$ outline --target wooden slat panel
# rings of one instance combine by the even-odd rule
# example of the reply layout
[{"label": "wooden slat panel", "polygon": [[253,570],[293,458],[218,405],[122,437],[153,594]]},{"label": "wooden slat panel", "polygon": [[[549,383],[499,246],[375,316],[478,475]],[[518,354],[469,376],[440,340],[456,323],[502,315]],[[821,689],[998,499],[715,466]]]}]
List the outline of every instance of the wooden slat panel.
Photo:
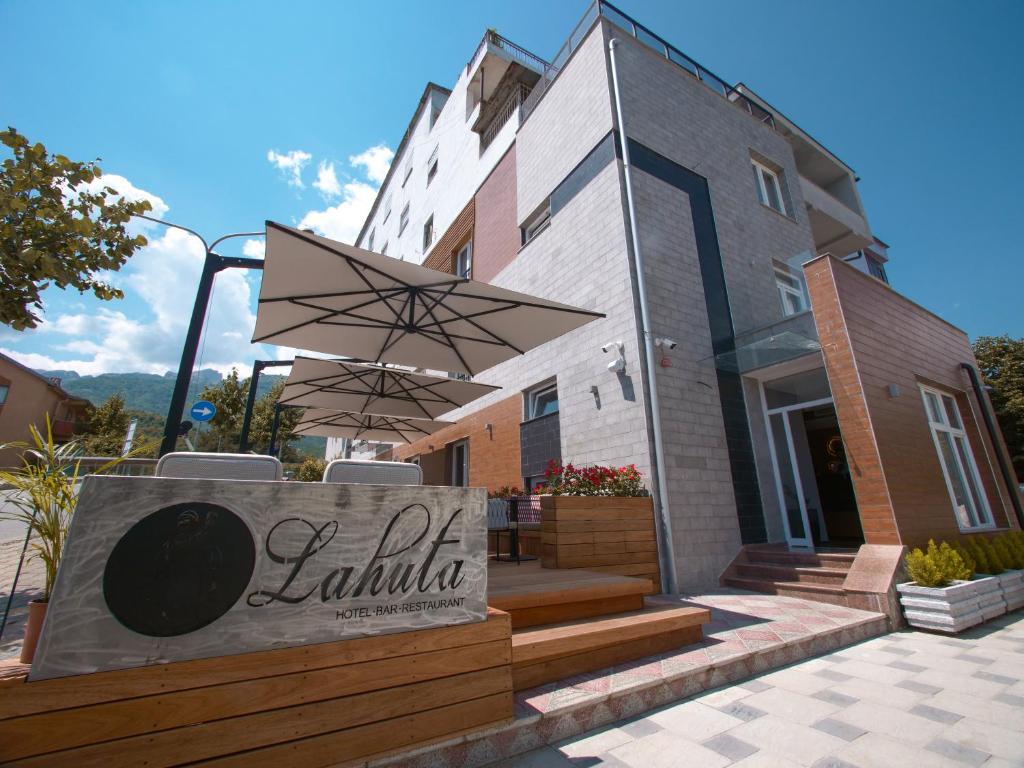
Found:
[{"label": "wooden slat panel", "polygon": [[593,568],[597,566],[620,565],[646,563],[651,563],[652,559],[649,553],[641,552],[620,552],[622,553],[596,554],[577,556],[565,556],[560,553],[558,557],[559,568]]},{"label": "wooden slat panel", "polygon": [[607,532],[625,530],[632,530],[653,531],[653,524],[650,520],[638,519],[604,520],[564,520],[560,519],[556,521],[541,522],[541,531],[552,533],[602,531]]},{"label": "wooden slat panel", "polygon": [[507,664],[511,661],[508,639],[390,659],[382,659],[334,668],[210,686],[161,695],[130,699],[0,721],[0,759],[28,756],[107,740],[302,704],[404,685]]},{"label": "wooden slat panel", "polygon": [[656,564],[649,563],[615,565],[595,566],[588,566],[588,570],[601,573],[629,576],[641,578],[650,578],[655,579],[659,574]]},{"label": "wooden slat panel", "polygon": [[511,613],[513,629],[556,623],[581,618],[640,610],[644,607],[643,594],[639,593],[586,601],[578,601],[569,603],[546,605],[515,610]]},{"label": "wooden slat panel", "polygon": [[602,508],[633,509],[642,509],[652,513],[653,508],[651,497],[603,497],[567,496],[541,496],[541,509],[570,509],[591,508],[598,503]]},{"label": "wooden slat panel", "polygon": [[510,617],[492,608],[486,622],[304,646],[99,673],[0,687],[0,720],[35,713],[226,683],[406,656],[446,648],[452,648],[498,640],[507,637],[510,631]]},{"label": "wooden slat panel", "polygon": [[[77,768],[101,768],[112,765],[144,765],[148,768],[164,768],[273,745],[413,714],[462,701],[477,699],[512,690],[511,667],[503,666],[410,685],[240,717],[232,718],[97,744],[18,763],[25,766],[50,764],[52,760],[60,759]],[[338,758],[358,757],[360,755],[344,754]]]},{"label": "wooden slat panel", "polygon": [[652,514],[649,509],[638,507],[605,508],[604,506],[595,508],[563,508],[541,510],[541,522],[564,521],[578,521],[651,520]]},{"label": "wooden slat panel", "polygon": [[284,766],[301,766],[305,768],[317,768],[332,766],[357,757],[367,757],[439,738],[449,738],[457,733],[506,721],[512,718],[513,697],[511,691],[439,708],[403,717],[314,737],[210,761],[202,765],[220,768],[280,768]]}]

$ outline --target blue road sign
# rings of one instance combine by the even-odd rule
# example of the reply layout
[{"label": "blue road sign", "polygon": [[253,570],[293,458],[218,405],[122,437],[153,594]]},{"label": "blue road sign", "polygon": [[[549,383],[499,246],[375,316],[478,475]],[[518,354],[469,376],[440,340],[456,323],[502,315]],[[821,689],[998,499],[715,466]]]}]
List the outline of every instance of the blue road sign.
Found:
[{"label": "blue road sign", "polygon": [[190,411],[190,417],[194,420],[200,422],[205,422],[210,420],[216,415],[216,407],[210,401],[200,400],[193,404]]}]

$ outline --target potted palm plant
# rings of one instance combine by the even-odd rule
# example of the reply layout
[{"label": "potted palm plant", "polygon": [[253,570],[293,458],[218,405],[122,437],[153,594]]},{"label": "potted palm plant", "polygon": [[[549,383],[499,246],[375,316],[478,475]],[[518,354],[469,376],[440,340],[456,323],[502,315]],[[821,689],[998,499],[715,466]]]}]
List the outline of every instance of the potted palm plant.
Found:
[{"label": "potted palm plant", "polygon": [[[22,450],[22,468],[0,471],[0,481],[14,491],[8,500],[12,507],[0,514],[5,519],[16,520],[26,526],[33,557],[42,561],[45,573],[43,596],[29,603],[29,615],[20,658],[21,663],[31,663],[55,580],[72,516],[77,502],[77,484],[79,480],[81,447],[77,441],[55,445],[50,419],[47,415],[45,436],[34,425],[30,425],[31,442],[27,443],[9,443],[0,447]],[[123,460],[118,456],[96,470],[101,473]]]}]

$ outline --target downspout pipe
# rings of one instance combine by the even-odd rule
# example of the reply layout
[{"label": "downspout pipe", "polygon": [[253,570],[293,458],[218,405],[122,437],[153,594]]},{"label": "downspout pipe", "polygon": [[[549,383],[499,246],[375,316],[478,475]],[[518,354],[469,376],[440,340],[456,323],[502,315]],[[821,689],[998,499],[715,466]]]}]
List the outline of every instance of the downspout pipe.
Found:
[{"label": "downspout pipe", "polygon": [[668,594],[677,595],[679,591],[674,551],[664,456],[664,446],[660,415],[660,405],[654,361],[654,341],[651,331],[650,310],[648,304],[644,262],[640,244],[632,183],[630,157],[623,116],[615,53],[619,39],[613,38],[608,42],[614,98],[623,166],[626,195],[630,226],[630,235],[640,308],[641,331],[645,352],[645,366],[649,389],[647,404],[648,417],[652,427],[657,493],[657,517],[660,542],[660,561],[664,589]]},{"label": "downspout pipe", "polygon": [[1015,476],[1008,464],[1001,446],[1000,433],[990,410],[988,401],[979,375],[975,367],[969,363],[961,363],[961,368],[967,372],[979,404],[985,424],[995,451],[998,463],[1020,526],[1024,530],[1024,512]]}]

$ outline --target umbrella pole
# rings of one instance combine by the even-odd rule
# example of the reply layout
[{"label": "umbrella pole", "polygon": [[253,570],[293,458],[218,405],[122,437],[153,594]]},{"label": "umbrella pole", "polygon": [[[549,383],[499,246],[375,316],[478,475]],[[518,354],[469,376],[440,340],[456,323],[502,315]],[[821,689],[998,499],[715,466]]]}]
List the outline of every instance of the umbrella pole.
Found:
[{"label": "umbrella pole", "polygon": [[242,454],[250,450],[249,436],[251,421],[257,394],[259,379],[264,368],[275,366],[292,366],[295,361],[279,361],[255,360],[250,381],[250,385],[241,429],[239,449]]}]

